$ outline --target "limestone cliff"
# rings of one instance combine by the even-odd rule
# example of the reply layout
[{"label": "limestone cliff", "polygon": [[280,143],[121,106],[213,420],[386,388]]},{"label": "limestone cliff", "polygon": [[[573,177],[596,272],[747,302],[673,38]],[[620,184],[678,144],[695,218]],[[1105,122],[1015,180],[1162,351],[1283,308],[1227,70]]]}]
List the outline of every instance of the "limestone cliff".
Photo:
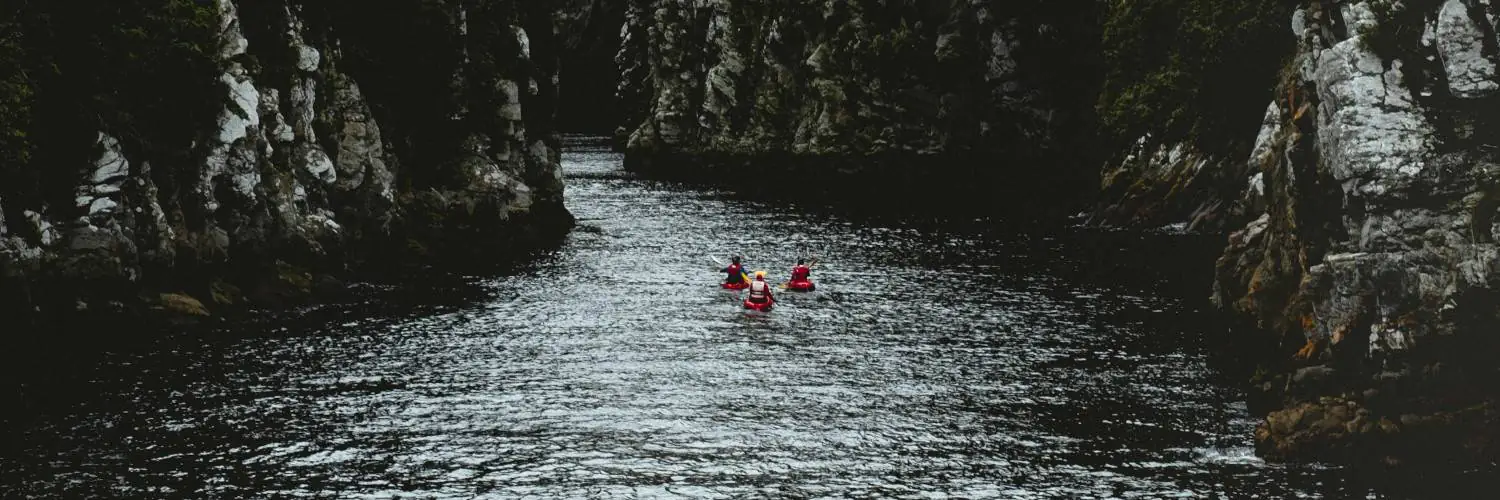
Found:
[{"label": "limestone cliff", "polygon": [[547,9],[508,1],[401,1],[372,7],[362,2],[138,0],[16,4],[6,20],[21,33],[6,40],[7,93],[7,152],[28,151],[5,158],[0,196],[0,285],[7,312],[65,315],[77,310],[130,310],[139,291],[195,295],[212,308],[250,297],[274,301],[307,292],[316,275],[337,275],[361,261],[399,256],[480,255],[532,243],[540,234],[568,225],[552,121],[556,99],[553,24]]},{"label": "limestone cliff", "polygon": [[1252,161],[1265,209],[1232,236],[1218,267],[1213,301],[1279,339],[1278,362],[1268,365],[1257,379],[1256,404],[1270,414],[1256,435],[1262,451],[1272,457],[1347,460],[1491,460],[1497,455],[1493,440],[1500,425],[1495,402],[1500,374],[1492,357],[1500,351],[1500,249],[1495,243],[1495,214],[1500,198],[1500,124],[1493,119],[1500,100],[1500,77],[1497,72],[1496,4],[1482,0],[1319,2],[1301,8],[1288,24],[1299,45],[1261,134],[1264,144]]},{"label": "limestone cliff", "polygon": [[[620,69],[619,99],[624,107],[624,122],[617,133],[632,166],[675,168],[696,171],[731,165],[736,176],[781,169],[816,176],[841,171],[866,173],[883,185],[911,188],[912,183],[940,179],[949,188],[971,186],[991,191],[1058,188],[1079,192],[1064,174],[1093,171],[1059,159],[1055,170],[1031,164],[1041,158],[1073,157],[1088,126],[1094,81],[1088,62],[1095,53],[1097,27],[1086,20],[1095,2],[826,1],[794,2],[771,0],[634,0],[629,3],[617,65]],[[756,168],[736,167],[751,159]]]}]

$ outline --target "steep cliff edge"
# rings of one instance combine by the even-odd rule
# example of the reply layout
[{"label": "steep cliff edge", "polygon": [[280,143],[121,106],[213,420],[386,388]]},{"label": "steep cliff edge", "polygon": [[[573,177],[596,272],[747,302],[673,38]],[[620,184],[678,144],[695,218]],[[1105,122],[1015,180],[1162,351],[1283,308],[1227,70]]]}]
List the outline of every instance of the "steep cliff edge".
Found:
[{"label": "steep cliff edge", "polygon": [[362,2],[136,0],[113,2],[8,2],[0,61],[6,71],[0,112],[5,150],[0,180],[0,300],[8,318],[75,315],[79,311],[123,311],[152,305],[194,314],[247,300],[274,303],[296,299],[361,262],[444,257],[492,258],[531,245],[568,226],[553,121],[557,65],[551,11],[517,2],[401,1],[374,8]]},{"label": "steep cliff edge", "polygon": [[790,2],[771,0],[633,0],[629,5],[617,64],[621,72],[619,91],[625,121],[617,133],[631,167],[746,180],[793,173],[810,186],[854,185],[859,193],[914,191],[927,184],[949,193],[971,189],[996,203],[1004,193],[1062,197],[1086,191],[1095,171],[1075,161],[1089,130],[1096,75],[1087,69],[1097,43],[1097,26],[1087,20],[1096,7],[1092,1],[960,2],[956,1]]},{"label": "steep cliff edge", "polygon": [[1249,329],[1272,332],[1278,353],[1256,379],[1255,407],[1269,414],[1255,436],[1263,454],[1280,459],[1459,461],[1495,459],[1500,373],[1492,357],[1500,351],[1500,251],[1495,242],[1495,214],[1500,198],[1500,124],[1493,118],[1500,103],[1500,77],[1497,72],[1496,4],[1480,0],[1433,0],[1397,2],[1316,2],[1297,11],[1290,25],[1300,45],[1261,134],[1265,146],[1254,160],[1266,209],[1232,236],[1218,267],[1213,301],[1244,319]]}]

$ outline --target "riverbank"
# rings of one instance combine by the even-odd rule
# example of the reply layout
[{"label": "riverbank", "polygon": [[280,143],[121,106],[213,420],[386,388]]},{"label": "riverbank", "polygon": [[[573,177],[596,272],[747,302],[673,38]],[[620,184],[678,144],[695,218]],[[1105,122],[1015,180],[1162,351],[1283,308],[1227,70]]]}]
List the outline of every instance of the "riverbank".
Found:
[{"label": "riverbank", "polygon": [[[8,329],[73,329],[83,325],[137,324],[146,329],[164,325],[222,321],[256,311],[292,308],[343,297],[348,282],[396,283],[431,270],[446,272],[489,272],[510,266],[539,250],[555,248],[574,225],[573,217],[564,210],[544,211],[480,227],[457,221],[427,229],[421,235],[405,231],[402,238],[372,238],[325,247],[339,251],[315,255],[293,253],[282,256],[247,257],[220,264],[154,272],[132,282],[115,282],[69,266],[77,261],[63,259],[68,254],[46,255],[38,261],[35,274],[11,275],[0,284],[0,311],[7,319]],[[96,256],[122,267],[121,256]]]},{"label": "riverbank", "polygon": [[[512,275],[560,246],[574,225],[570,214],[544,223],[535,219],[505,237],[502,245],[475,239],[439,248],[434,241],[421,248],[384,246],[385,252],[366,252],[337,267],[305,268],[278,260],[268,264],[236,267],[230,274],[180,277],[174,282],[159,282],[106,301],[82,302],[71,288],[30,284],[43,289],[24,297],[32,302],[5,302],[10,308],[23,303],[39,309],[5,314],[4,335],[0,340],[0,397],[20,407],[49,404],[34,399],[52,400],[60,388],[86,383],[92,367],[110,357],[165,348],[160,342],[183,337],[218,337],[253,324],[265,324],[282,318],[299,323],[339,322],[343,316],[389,313],[391,307],[467,303],[480,293],[466,277]],[[14,282],[6,282],[12,294],[17,290]]]},{"label": "riverbank", "polygon": [[[332,289],[320,288],[293,296],[295,302],[282,302],[272,306],[244,303],[228,308],[213,306],[207,317],[155,312],[131,315],[94,313],[74,315],[66,322],[31,329],[8,326],[0,350],[0,397],[8,402],[0,416],[0,425],[9,431],[0,434],[0,449],[17,450],[20,431],[66,414],[72,408],[96,406],[101,392],[174,366],[212,363],[211,350],[219,345],[237,351],[245,345],[271,345],[338,325],[375,317],[406,317],[436,314],[475,303],[488,295],[474,274],[494,276],[519,274],[533,260],[519,259],[502,266],[466,270],[415,266],[372,269]],[[179,380],[192,383],[216,380],[217,373],[196,372]],[[309,350],[298,362],[316,362],[317,354]],[[174,360],[164,366],[162,359]]]}]

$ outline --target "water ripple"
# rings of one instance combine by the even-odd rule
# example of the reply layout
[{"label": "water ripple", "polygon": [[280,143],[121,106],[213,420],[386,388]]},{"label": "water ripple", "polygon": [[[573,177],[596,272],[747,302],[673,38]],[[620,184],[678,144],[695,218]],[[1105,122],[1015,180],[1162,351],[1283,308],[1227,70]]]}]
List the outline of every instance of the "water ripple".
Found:
[{"label": "water ripple", "polygon": [[[582,223],[564,247],[514,276],[470,279],[477,301],[373,314],[363,305],[332,321],[302,326],[289,317],[144,354],[118,356],[101,369],[92,397],[19,429],[18,448],[0,458],[5,496],[448,498],[1104,498],[1279,497],[1359,493],[1336,469],[1265,465],[1249,449],[1253,423],[1235,388],[1222,386],[1202,346],[1208,334],[1183,302],[1103,276],[1086,276],[1088,267],[1066,241],[857,222],[768,203],[729,200],[719,192],[636,179],[619,171],[619,157],[594,139],[570,138],[566,158],[569,204]],[[815,294],[787,295],[773,314],[748,314],[738,307],[739,294],[718,290],[711,256],[744,253],[750,266],[783,279],[795,258],[810,251],[820,257]]]}]

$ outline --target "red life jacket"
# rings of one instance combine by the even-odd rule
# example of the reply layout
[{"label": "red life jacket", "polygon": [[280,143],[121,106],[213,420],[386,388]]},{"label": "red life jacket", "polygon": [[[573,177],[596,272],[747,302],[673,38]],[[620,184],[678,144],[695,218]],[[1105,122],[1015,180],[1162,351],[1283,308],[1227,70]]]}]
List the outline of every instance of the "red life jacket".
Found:
[{"label": "red life jacket", "polygon": [[807,280],[811,270],[805,266],[800,265],[793,268],[791,275],[791,281],[802,281]]},{"label": "red life jacket", "polygon": [[736,263],[737,264],[730,264],[727,269],[728,274],[726,278],[726,283],[737,283],[743,281],[743,269],[741,265]]}]

